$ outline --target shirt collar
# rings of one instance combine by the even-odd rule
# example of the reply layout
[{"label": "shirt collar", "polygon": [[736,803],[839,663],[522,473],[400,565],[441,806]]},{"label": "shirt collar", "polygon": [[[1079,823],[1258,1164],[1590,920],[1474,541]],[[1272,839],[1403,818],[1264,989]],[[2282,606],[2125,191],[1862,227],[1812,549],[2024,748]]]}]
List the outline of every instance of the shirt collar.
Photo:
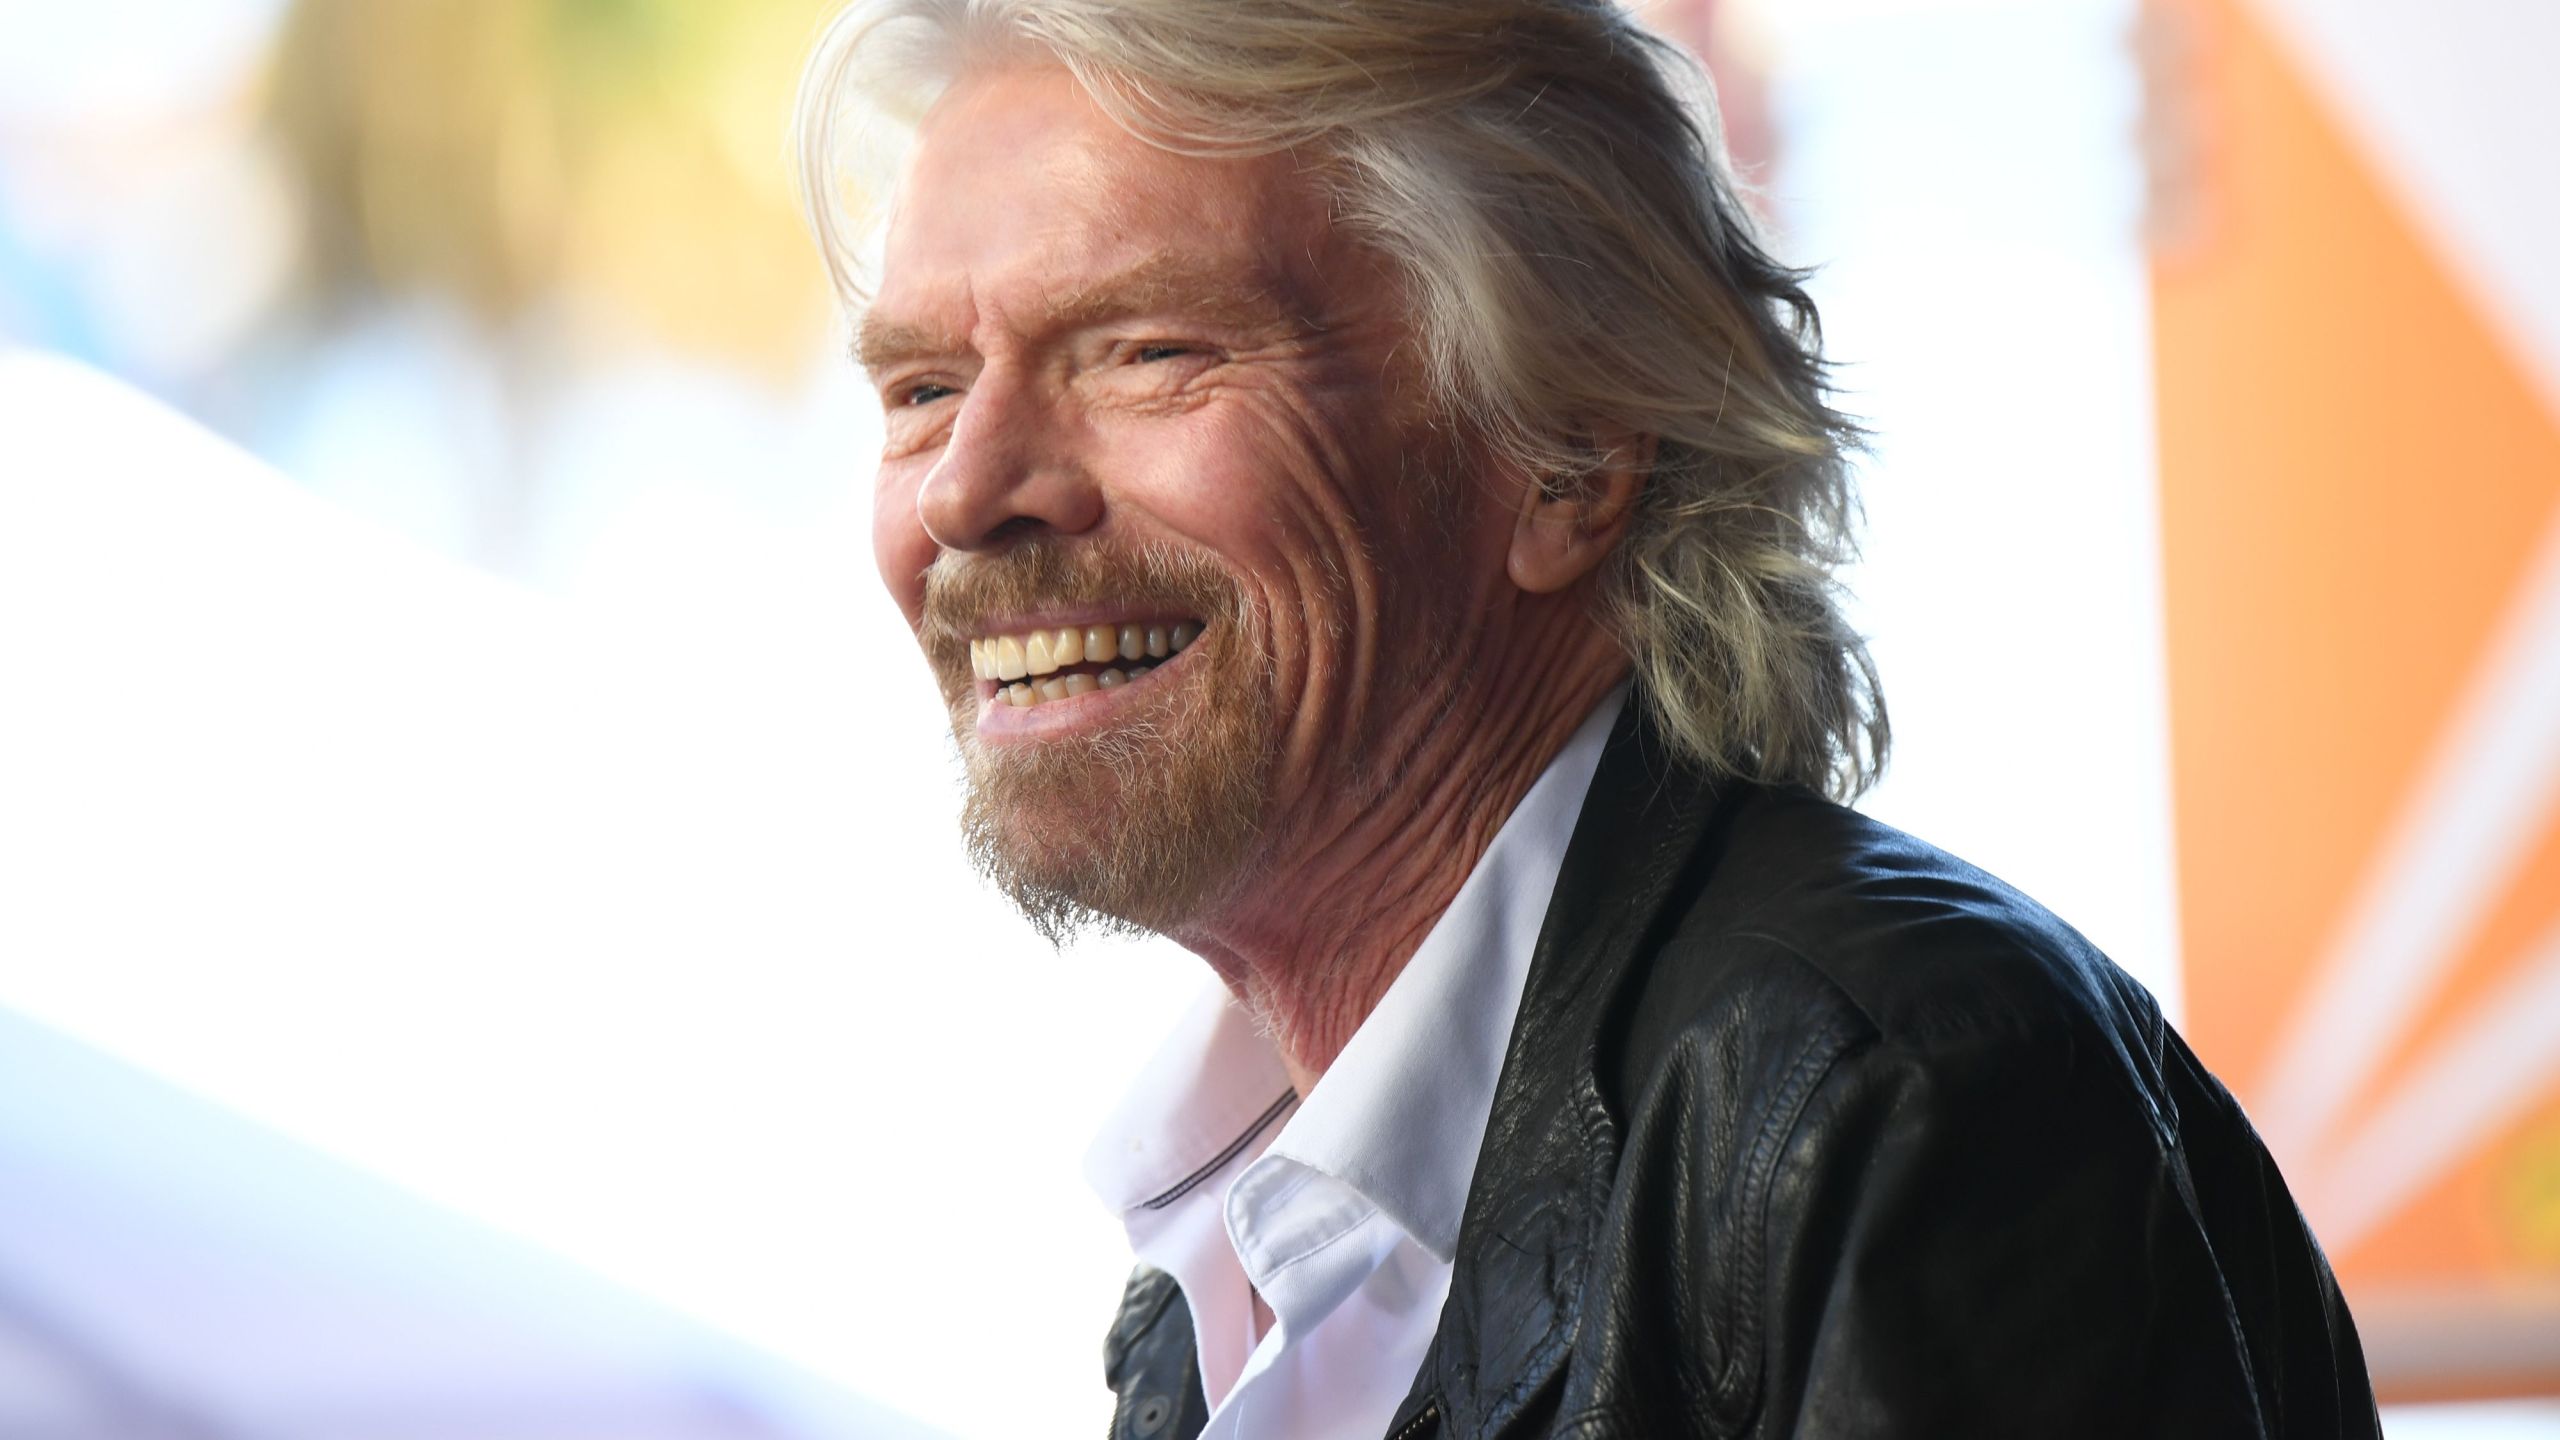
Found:
[{"label": "shirt collar", "polygon": [[1517,805],[1431,931],[1310,1095],[1300,1104],[1272,1045],[1220,983],[1213,981],[1175,1027],[1086,1152],[1085,1178],[1104,1203],[1120,1213],[1162,1208],[1226,1168],[1286,1115],[1287,1123],[1269,1150],[1351,1186],[1444,1263],[1451,1255],[1530,960],[1575,821],[1627,691],[1623,686],[1599,704]]},{"label": "shirt collar", "polygon": [[1277,1053],[1220,981],[1213,978],[1176,1024],[1096,1136],[1085,1157],[1086,1182],[1114,1213],[1163,1208],[1205,1181],[1261,1138],[1297,1098]]},{"label": "shirt collar", "polygon": [[1443,915],[1269,1149],[1352,1187],[1442,1262],[1450,1260],[1530,963],[1573,827],[1626,692],[1622,689],[1600,703],[1509,816]]}]

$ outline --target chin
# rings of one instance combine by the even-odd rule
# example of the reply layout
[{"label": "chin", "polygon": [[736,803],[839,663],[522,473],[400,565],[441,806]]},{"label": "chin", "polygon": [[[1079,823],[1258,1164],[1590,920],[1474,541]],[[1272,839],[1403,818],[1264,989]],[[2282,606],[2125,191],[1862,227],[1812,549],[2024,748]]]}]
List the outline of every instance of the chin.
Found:
[{"label": "chin", "polygon": [[1028,747],[986,747],[961,739],[970,777],[962,824],[972,861],[1053,941],[1085,929],[1174,931],[1210,911],[1250,872],[1256,839],[1265,829],[1267,750],[1224,728],[1171,725],[1150,732]]}]

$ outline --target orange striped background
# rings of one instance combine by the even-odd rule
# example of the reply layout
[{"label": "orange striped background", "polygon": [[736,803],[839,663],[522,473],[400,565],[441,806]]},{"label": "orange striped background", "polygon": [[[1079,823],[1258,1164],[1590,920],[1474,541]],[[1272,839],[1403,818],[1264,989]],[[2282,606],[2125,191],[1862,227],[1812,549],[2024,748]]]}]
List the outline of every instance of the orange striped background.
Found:
[{"label": "orange striped background", "polygon": [[[2296,1020],[2440,743],[2560,519],[2560,425],[2522,368],[2261,19],[2236,0],[2200,0],[2154,16],[2174,29],[2183,152],[2177,225],[2154,250],[2156,371],[2175,797],[2189,1032],[2206,1059],[2260,1113],[2285,1027]],[[2332,1238],[2332,1255],[2366,1330],[2379,1383],[2395,1397],[2560,1390],[2560,1091],[2521,1068],[2499,1124],[2382,1217]],[[2373,1068],[2346,1085],[2336,1123],[2316,1138],[2269,1132],[2316,1227],[2353,1208],[2325,1179],[2335,1146],[2560,934],[2560,828],[2548,813],[2474,932],[2459,940]]]}]

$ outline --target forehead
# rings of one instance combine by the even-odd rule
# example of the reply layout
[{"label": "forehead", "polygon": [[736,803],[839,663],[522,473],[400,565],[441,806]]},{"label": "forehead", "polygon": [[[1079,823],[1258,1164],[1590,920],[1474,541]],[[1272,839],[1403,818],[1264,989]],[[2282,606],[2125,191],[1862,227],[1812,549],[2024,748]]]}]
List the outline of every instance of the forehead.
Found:
[{"label": "forehead", "polygon": [[1012,317],[1121,276],[1181,277],[1189,286],[1152,286],[1162,295],[1221,283],[1314,309],[1343,266],[1321,188],[1290,155],[1237,158],[1178,155],[1141,140],[1115,123],[1061,67],[1036,66],[972,72],[955,83],[924,120],[892,209],[874,318],[902,323],[935,322],[962,327]]}]

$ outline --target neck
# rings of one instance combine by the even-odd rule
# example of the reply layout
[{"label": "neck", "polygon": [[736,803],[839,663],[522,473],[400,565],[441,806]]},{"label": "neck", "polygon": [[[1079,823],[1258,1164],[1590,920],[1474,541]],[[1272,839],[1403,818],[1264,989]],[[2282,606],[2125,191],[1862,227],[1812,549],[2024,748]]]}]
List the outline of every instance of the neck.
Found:
[{"label": "neck", "polygon": [[1511,813],[1593,709],[1626,674],[1624,657],[1597,625],[1577,614],[1551,638],[1513,639],[1496,662],[1437,666],[1447,683],[1428,685],[1400,705],[1402,719],[1364,767],[1372,782],[1341,787],[1347,798],[1293,829],[1232,902],[1173,937],[1211,963],[1234,994],[1268,1027],[1298,1093],[1308,1094],[1438,922]]}]

